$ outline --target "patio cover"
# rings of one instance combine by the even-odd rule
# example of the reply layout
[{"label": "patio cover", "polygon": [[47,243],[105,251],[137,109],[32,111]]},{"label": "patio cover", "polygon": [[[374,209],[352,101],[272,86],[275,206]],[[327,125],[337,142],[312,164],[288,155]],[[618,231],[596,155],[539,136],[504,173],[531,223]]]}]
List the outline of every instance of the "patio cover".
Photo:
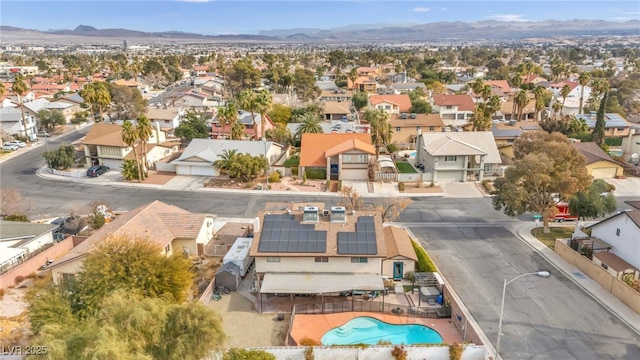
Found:
[{"label": "patio cover", "polygon": [[328,274],[306,273],[267,273],[264,277],[261,288],[261,293],[280,293],[287,294],[291,293],[302,294],[314,294],[338,292],[353,290],[384,290],[384,285],[381,275],[373,274]]}]

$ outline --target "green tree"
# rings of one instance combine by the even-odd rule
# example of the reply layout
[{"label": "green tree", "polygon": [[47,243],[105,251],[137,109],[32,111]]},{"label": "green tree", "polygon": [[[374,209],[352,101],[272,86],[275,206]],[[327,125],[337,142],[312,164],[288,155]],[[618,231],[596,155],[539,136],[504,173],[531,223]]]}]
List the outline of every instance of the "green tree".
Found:
[{"label": "green tree", "polygon": [[562,101],[562,107],[560,113],[562,118],[563,116],[563,112],[566,100],[571,91],[571,89],[566,83],[562,88],[560,93],[563,100]]},{"label": "green tree", "polygon": [[254,67],[251,57],[247,56],[233,63],[227,75],[229,89],[233,95],[237,94],[244,90],[250,90],[256,88],[260,85],[260,79],[261,75],[259,70]]},{"label": "green tree", "polygon": [[80,94],[86,103],[90,106],[92,115],[94,116],[98,115],[97,121],[99,122],[102,121],[102,115],[107,107],[111,102],[111,96],[107,85],[103,82],[96,82],[89,84],[85,85],[81,91],[80,89]]},{"label": "green tree", "polygon": [[[237,101],[241,109],[248,111],[251,113],[253,128],[257,130],[256,114],[260,109],[260,105],[257,92],[251,89],[245,89],[240,92],[237,97]],[[259,137],[256,131],[255,138],[256,139]]]},{"label": "green tree", "polygon": [[12,90],[18,97],[19,106],[21,111],[22,125],[24,135],[28,143],[30,140],[27,131],[28,130],[24,111],[23,96],[27,91],[29,89],[22,76],[23,75],[16,75],[15,79],[12,85]]},{"label": "green tree", "polygon": [[212,166],[222,173],[227,173],[231,167],[232,164],[238,154],[237,149],[225,149],[222,153],[217,155],[220,159],[215,161]]},{"label": "green tree", "polygon": [[261,122],[261,128],[260,126],[261,131],[260,136],[261,134],[261,139],[265,139],[267,119],[267,114],[270,110],[273,104],[273,98],[271,93],[265,89],[261,89],[256,95],[255,99],[257,112],[260,114]]},{"label": "green tree", "polygon": [[148,103],[147,99],[144,99],[138,89],[133,89],[127,86],[109,84],[109,92],[111,99],[113,112],[110,116],[113,118],[120,120],[129,120],[138,118],[144,114]]},{"label": "green tree", "polygon": [[596,117],[596,122],[592,133],[592,137],[593,141],[600,146],[604,145],[605,137],[605,110],[607,98],[607,93],[605,92],[601,100],[600,106],[597,112]]},{"label": "green tree", "polygon": [[50,132],[54,130],[56,126],[66,124],[66,120],[63,113],[58,110],[41,109],[37,112],[40,125],[44,130],[48,130]]},{"label": "green tree", "polygon": [[194,110],[189,110],[181,116],[181,120],[179,126],[174,130],[175,135],[189,141],[195,138],[209,138],[209,129],[205,117],[200,113]]},{"label": "green tree", "polygon": [[138,131],[137,126],[127,119],[122,126],[122,130],[121,137],[123,142],[129,147],[131,147],[134,154],[134,158],[137,165],[138,171],[138,179],[141,180],[143,179],[142,173],[142,169],[140,163],[137,151],[137,144],[139,140]]},{"label": "green tree", "polygon": [[577,215],[579,218],[586,219],[602,217],[615,211],[617,207],[614,195],[610,191],[610,185],[601,179],[596,179],[591,184],[587,190],[576,193],[569,201],[569,209],[571,213]]},{"label": "green tree", "polygon": [[522,119],[523,112],[525,107],[529,102],[529,96],[527,90],[521,89],[523,90],[518,91],[514,99],[517,109],[517,121],[521,121]]},{"label": "green tree", "polygon": [[294,73],[294,77],[293,84],[296,93],[299,99],[303,101],[311,101],[316,99],[320,95],[321,91],[315,84],[315,77],[313,71],[309,70],[310,69],[297,68]]},{"label": "green tree", "polygon": [[263,350],[254,350],[238,348],[230,348],[223,356],[223,360],[276,360],[276,356]]},{"label": "green tree", "polygon": [[383,109],[367,109],[363,115],[364,119],[368,122],[371,128],[371,135],[376,151],[376,160],[379,155],[380,148],[389,144],[391,139],[392,132],[391,125],[389,121],[389,114]]},{"label": "green tree", "polygon": [[536,86],[533,91],[535,98],[535,115],[534,117],[535,121],[539,121],[543,120],[540,117],[542,110],[544,110],[548,96],[548,91],[544,87],[540,86]]},{"label": "green tree", "polygon": [[494,182],[496,193],[493,199],[493,205],[496,210],[503,210],[508,216],[516,216],[528,212],[539,213],[543,215],[544,232],[549,233],[549,219],[553,214],[556,205],[559,201],[566,202],[575,194],[587,188],[591,181],[591,177],[587,174],[584,157],[573,147],[564,135],[557,133],[549,134],[545,132],[525,132],[514,144],[514,164],[505,171],[505,175]]},{"label": "green tree", "polygon": [[355,92],[352,97],[352,103],[355,108],[358,112],[364,108],[368,105],[368,94],[364,92]]},{"label": "green tree", "polygon": [[426,100],[422,99],[411,100],[411,106],[409,110],[411,113],[424,114],[431,114],[432,110],[431,104]]},{"label": "green tree", "polygon": [[569,138],[580,139],[584,141],[591,141],[591,135],[589,127],[583,119],[579,119],[574,116],[565,116],[564,119],[549,118],[545,119],[540,123],[542,128],[549,133],[556,132],[562,133]]},{"label": "green tree", "polygon": [[44,159],[46,160],[50,168],[61,170],[69,169],[73,166],[75,157],[75,147],[70,144],[65,144],[60,146],[57,150],[52,151],[48,151],[43,154]]},{"label": "green tree", "polygon": [[[512,86],[516,89],[519,89],[522,84],[523,80],[523,78],[521,74],[520,73],[516,73],[511,79]],[[512,107],[512,112],[511,119],[515,119],[516,109],[516,104],[515,97],[517,93],[517,90],[515,90],[512,97],[513,104]]]},{"label": "green tree", "polygon": [[235,140],[240,139],[244,137],[244,129],[240,135],[241,136],[235,136],[238,135],[233,130],[235,126],[238,122],[238,112],[236,104],[232,101],[233,102],[228,102],[224,105],[218,108],[217,118],[221,126],[229,125],[231,129],[230,134],[231,140]]},{"label": "green tree", "polygon": [[273,104],[270,111],[268,113],[269,117],[274,123],[278,124],[287,124],[291,120],[292,116],[292,111],[291,107],[281,104]]},{"label": "green tree", "polygon": [[238,154],[233,157],[228,169],[229,176],[233,178],[241,178],[244,182],[254,179],[259,175],[264,172],[265,168],[266,159],[264,155],[256,156],[252,156],[248,154]]},{"label": "green tree", "polygon": [[356,89],[356,80],[358,79],[359,75],[356,67],[352,67],[348,73],[347,72],[347,77],[351,82],[351,89]]},{"label": "green tree", "polygon": [[267,130],[266,137],[268,140],[283,144],[289,144],[292,139],[291,133],[289,129],[286,125],[281,123],[277,123],[274,129]]},{"label": "green tree", "polygon": [[589,72],[581,72],[579,75],[578,81],[581,86],[581,91],[579,105],[579,114],[583,114],[584,94],[584,90],[591,80],[591,76]]},{"label": "green tree", "polygon": [[142,157],[141,155],[142,170],[141,174],[144,180],[147,176],[147,142],[153,133],[153,127],[149,118],[144,115],[142,115],[137,118],[137,124],[136,128],[138,135],[138,137],[142,144]]},{"label": "green tree", "polygon": [[309,112],[299,117],[300,124],[296,130],[294,138],[300,140],[303,133],[322,133],[323,130],[320,124],[320,120],[318,116],[311,112]]},{"label": "green tree", "polygon": [[130,181],[133,180],[139,180],[139,174],[138,169],[139,167],[137,161],[132,159],[125,159],[123,163],[122,170],[121,174],[122,174],[124,180]]}]

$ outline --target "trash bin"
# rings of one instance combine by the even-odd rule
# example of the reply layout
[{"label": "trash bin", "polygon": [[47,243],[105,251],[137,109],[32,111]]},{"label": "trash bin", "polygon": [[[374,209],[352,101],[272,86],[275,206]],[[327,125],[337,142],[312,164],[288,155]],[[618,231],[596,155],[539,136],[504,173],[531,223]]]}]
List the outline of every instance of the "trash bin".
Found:
[{"label": "trash bin", "polygon": [[441,305],[443,304],[443,298],[442,294],[441,294],[437,296],[436,302]]}]

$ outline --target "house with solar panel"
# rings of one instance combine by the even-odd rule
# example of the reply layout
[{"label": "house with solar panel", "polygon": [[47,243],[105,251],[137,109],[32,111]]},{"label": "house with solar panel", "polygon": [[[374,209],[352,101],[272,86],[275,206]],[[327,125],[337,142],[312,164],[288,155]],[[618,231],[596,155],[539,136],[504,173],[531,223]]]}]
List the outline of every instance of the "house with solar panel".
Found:
[{"label": "house with solar panel", "polygon": [[[605,137],[621,137],[628,136],[630,132],[631,126],[623,117],[616,113],[605,113]],[[577,119],[585,121],[591,131],[595,128],[597,117],[597,112],[592,111],[588,114],[584,114],[576,115]]]},{"label": "house with solar panel", "polygon": [[[388,257],[381,212],[368,210],[348,211],[342,206],[325,207],[323,203],[303,204],[285,204],[269,204],[258,216],[259,221],[254,227],[254,239],[250,254],[255,260],[255,287],[258,292],[257,301],[258,310],[262,310],[262,300],[275,294],[291,296],[291,306],[295,305],[295,295],[316,295],[322,297],[322,307],[327,296],[338,296],[342,293],[365,292],[384,292],[383,276],[391,278],[383,273],[383,261]],[[392,272],[394,268],[392,263],[388,268]],[[399,255],[396,250],[393,255]]]}]

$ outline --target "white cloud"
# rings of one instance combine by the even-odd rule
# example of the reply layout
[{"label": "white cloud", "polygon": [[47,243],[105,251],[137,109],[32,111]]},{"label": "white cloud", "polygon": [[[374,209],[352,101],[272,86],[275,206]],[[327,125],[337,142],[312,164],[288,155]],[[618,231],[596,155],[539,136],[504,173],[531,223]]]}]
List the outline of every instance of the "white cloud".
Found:
[{"label": "white cloud", "polygon": [[411,10],[414,12],[426,12],[430,11],[430,8],[424,7],[417,7]]},{"label": "white cloud", "polygon": [[489,17],[490,20],[503,21],[528,21],[528,20],[524,18],[524,15],[512,14],[497,14]]}]

